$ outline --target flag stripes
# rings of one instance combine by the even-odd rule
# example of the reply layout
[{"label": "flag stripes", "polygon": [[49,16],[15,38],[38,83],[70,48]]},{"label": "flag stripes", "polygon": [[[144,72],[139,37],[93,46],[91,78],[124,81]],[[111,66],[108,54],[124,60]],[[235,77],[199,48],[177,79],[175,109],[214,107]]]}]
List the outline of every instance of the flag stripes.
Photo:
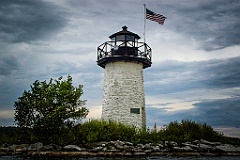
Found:
[{"label": "flag stripes", "polygon": [[166,18],[166,17],[160,14],[158,14],[146,8],[146,19],[157,22],[162,25],[163,25]]}]

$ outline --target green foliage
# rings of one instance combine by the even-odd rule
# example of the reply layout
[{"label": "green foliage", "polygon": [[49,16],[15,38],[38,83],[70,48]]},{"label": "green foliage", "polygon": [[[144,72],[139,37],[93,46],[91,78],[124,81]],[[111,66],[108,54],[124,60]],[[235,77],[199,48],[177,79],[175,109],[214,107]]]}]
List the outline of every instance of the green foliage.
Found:
[{"label": "green foliage", "polygon": [[136,128],[133,126],[128,126],[121,124],[123,123],[112,122],[114,121],[94,120],[90,120],[90,121],[80,124],[75,127],[76,129],[76,134],[78,138],[78,143],[86,143],[93,142],[106,141],[121,140],[126,141],[133,138],[136,132]]},{"label": "green foliage", "polygon": [[31,90],[23,92],[22,96],[18,98],[14,105],[15,107],[15,121],[18,127],[23,128],[29,128],[31,131],[30,139],[34,140],[47,141],[54,142],[59,140],[58,136],[61,136],[63,130],[68,127],[72,127],[74,124],[74,122],[86,117],[89,111],[84,107],[81,106],[85,104],[85,101],[80,100],[81,95],[83,94],[82,85],[75,87],[72,84],[72,77],[69,75],[65,81],[60,76],[57,80],[50,79],[50,82],[45,81],[41,82],[37,80],[31,86]]},{"label": "green foliage", "polygon": [[197,123],[193,121],[189,120],[182,120],[181,123],[176,122],[178,121],[172,122],[167,126],[167,127],[164,133],[165,135],[165,140],[172,140],[180,143],[183,142],[197,140],[203,139],[211,141],[220,141],[223,139],[223,135],[213,130],[213,128],[205,123]]},{"label": "green foliage", "polygon": [[[204,123],[197,123],[193,121],[189,120],[183,120],[179,123],[176,121],[171,123],[163,130],[157,130],[156,127],[152,130],[148,129],[139,129],[134,126],[129,126],[118,123],[113,121],[95,120],[90,120],[84,123],[62,129],[60,134],[56,135],[56,134],[49,136],[48,141],[41,141],[46,144],[53,143],[63,146],[69,144],[85,144],[90,145],[95,142],[108,141],[114,141],[118,140],[131,142],[135,145],[140,143],[144,144],[149,143],[160,143],[163,141],[174,141],[181,145],[182,142],[186,142],[203,139],[214,142],[215,141],[237,145],[239,143],[239,139],[226,137],[219,133],[214,131],[212,127]],[[29,134],[32,130],[28,128],[18,128],[14,127],[10,128],[0,128],[0,144],[7,143],[33,143],[39,141],[30,137],[35,135]]]}]

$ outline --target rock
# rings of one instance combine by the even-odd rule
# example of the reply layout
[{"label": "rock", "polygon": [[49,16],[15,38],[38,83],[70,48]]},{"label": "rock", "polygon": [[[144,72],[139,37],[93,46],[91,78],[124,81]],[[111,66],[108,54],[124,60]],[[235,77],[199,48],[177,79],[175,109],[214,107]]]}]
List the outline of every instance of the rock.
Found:
[{"label": "rock", "polygon": [[195,145],[190,143],[191,142],[185,142],[187,143],[182,143],[183,146],[187,146],[192,148],[193,149],[198,149],[200,146],[200,144]]},{"label": "rock", "polygon": [[225,152],[240,152],[240,147],[234,147],[233,145],[229,144],[221,144],[223,145],[216,146],[216,150],[219,150]]},{"label": "rock", "polygon": [[163,144],[159,144],[157,145],[161,148],[159,149],[164,148],[164,145]]},{"label": "rock", "polygon": [[210,142],[206,140],[202,139],[201,138],[200,143],[202,143],[208,145],[214,146],[216,144],[214,142]]},{"label": "rock", "polygon": [[28,149],[29,145],[27,144],[20,144],[22,145],[17,145],[15,149],[15,152],[26,152]]},{"label": "rock", "polygon": [[191,142],[194,144],[199,144],[200,143],[199,140],[196,140]]},{"label": "rock", "polygon": [[190,152],[195,151],[189,146],[179,147],[175,146],[174,148],[173,146],[173,150],[177,151],[181,151]]},{"label": "rock", "polygon": [[148,149],[143,151],[146,153],[150,153],[154,151],[152,149]]},{"label": "rock", "polygon": [[210,152],[208,151],[213,150],[213,147],[209,145],[203,144],[200,143],[199,148],[201,150]]},{"label": "rock", "polygon": [[122,146],[125,144],[125,143],[119,140],[118,140],[114,143]]},{"label": "rock", "polygon": [[79,146],[75,145],[68,145],[64,147],[64,150],[79,151],[81,151],[81,148]]},{"label": "rock", "polygon": [[116,148],[121,150],[125,148],[124,147],[120,145],[116,144],[115,145]]},{"label": "rock", "polygon": [[165,141],[165,146],[173,146],[171,147],[175,146],[179,146],[178,145],[175,141]]},{"label": "rock", "polygon": [[153,151],[160,151],[160,147],[158,146],[152,146]]},{"label": "rock", "polygon": [[132,146],[133,146],[133,143],[129,142],[125,142],[125,145]]},{"label": "rock", "polygon": [[144,152],[134,152],[134,155],[137,156],[145,156],[147,154]]},{"label": "rock", "polygon": [[136,152],[140,152],[144,151],[140,148],[138,147],[136,148],[135,148],[131,151]]},{"label": "rock", "polygon": [[51,145],[46,145],[41,148],[42,151],[57,151],[61,150],[61,146],[60,146],[53,144],[49,144]]},{"label": "rock", "polygon": [[150,142],[149,144],[145,144],[143,147],[143,149],[152,149],[151,144]]},{"label": "rock", "polygon": [[28,146],[28,150],[32,151],[36,151],[41,149],[43,147],[43,143],[39,142],[33,144],[31,144]]},{"label": "rock", "polygon": [[141,148],[143,148],[144,145],[142,144],[137,144],[136,147]]},{"label": "rock", "polygon": [[104,148],[102,147],[96,147],[91,150],[95,152],[103,151]]},{"label": "rock", "polygon": [[9,145],[8,149],[11,153],[11,151],[14,152],[15,152],[17,146],[18,145],[14,144],[10,146]]},{"label": "rock", "polygon": [[2,146],[0,149],[0,151],[5,152],[9,152],[10,151],[9,147],[5,146]]},{"label": "rock", "polygon": [[135,148],[132,146],[124,145],[124,150],[127,151],[131,151]]},{"label": "rock", "polygon": [[111,152],[117,152],[118,150],[113,146],[111,146],[108,150]]}]

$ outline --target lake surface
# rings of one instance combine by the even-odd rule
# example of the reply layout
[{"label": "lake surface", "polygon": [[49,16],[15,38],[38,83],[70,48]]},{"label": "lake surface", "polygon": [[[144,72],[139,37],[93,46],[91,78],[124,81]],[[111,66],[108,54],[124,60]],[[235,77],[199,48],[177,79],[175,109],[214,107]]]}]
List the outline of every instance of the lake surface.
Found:
[{"label": "lake surface", "polygon": [[89,159],[94,160],[240,160],[240,156],[234,156],[228,157],[230,156],[212,157],[164,157],[166,156],[158,157],[151,157],[137,158],[121,157],[111,158],[99,157],[83,158],[79,158],[75,157],[71,158],[70,157],[60,158],[43,158],[29,157],[25,157],[7,156],[2,156],[1,158],[0,156],[0,160],[91,160]]}]

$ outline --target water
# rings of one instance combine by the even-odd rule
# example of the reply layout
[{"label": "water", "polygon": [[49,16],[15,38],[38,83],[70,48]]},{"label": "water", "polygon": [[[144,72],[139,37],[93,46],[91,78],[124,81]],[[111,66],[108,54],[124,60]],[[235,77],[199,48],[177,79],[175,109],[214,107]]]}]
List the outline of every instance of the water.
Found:
[{"label": "water", "polygon": [[59,158],[42,158],[30,157],[26,157],[8,156],[0,156],[0,160],[240,160],[240,156],[230,156],[212,157],[164,157],[166,156],[158,157],[150,157],[138,158],[120,157],[110,158],[100,157],[82,158],[71,157]]}]

